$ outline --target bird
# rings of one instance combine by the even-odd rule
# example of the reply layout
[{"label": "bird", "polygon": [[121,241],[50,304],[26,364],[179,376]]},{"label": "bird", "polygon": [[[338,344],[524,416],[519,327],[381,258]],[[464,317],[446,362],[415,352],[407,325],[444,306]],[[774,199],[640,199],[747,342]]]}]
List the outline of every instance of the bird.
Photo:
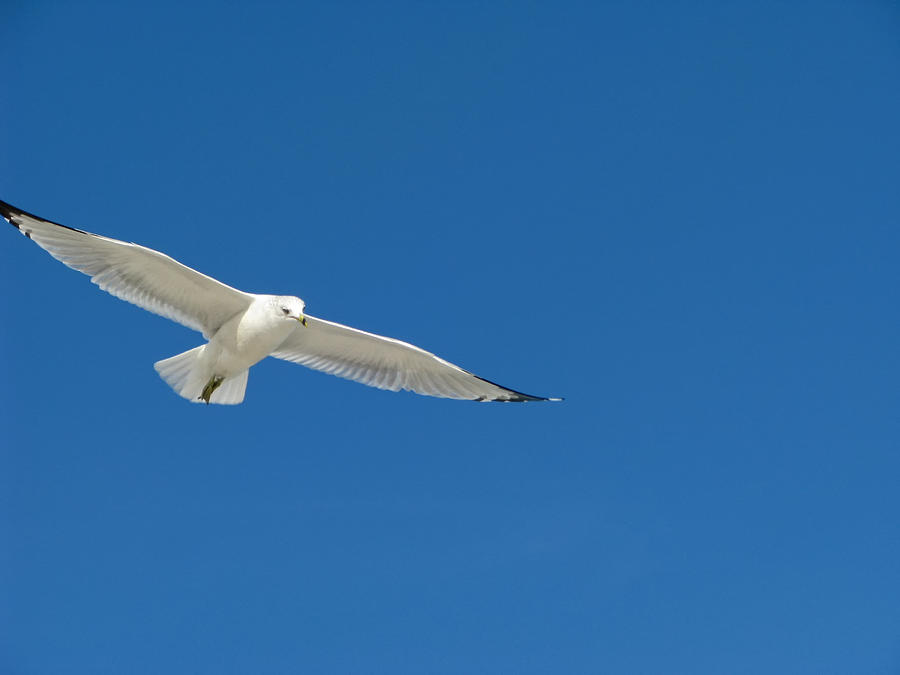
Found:
[{"label": "bird", "polygon": [[410,343],[368,332],[309,315],[301,298],[289,295],[255,294],[241,291],[197,271],[156,250],[56,223],[0,201],[0,215],[24,235],[62,263],[91,277],[93,283],[114,296],[200,332],[208,342],[153,364],[159,376],[180,396],[195,403],[234,405],[244,401],[249,369],[268,355],[380,389],[395,391],[404,390],[435,397],[480,401],[519,402],[563,400],[526,394],[486,380]]}]

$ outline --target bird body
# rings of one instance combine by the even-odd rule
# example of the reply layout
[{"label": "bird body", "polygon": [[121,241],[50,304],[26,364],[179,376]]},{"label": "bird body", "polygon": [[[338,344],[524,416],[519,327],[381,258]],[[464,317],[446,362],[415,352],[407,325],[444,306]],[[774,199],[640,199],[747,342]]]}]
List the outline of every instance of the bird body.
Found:
[{"label": "bird body", "polygon": [[[271,354],[297,326],[296,321],[303,321],[303,303],[299,298],[282,296],[256,295],[244,313],[236,314],[219,328],[207,344],[154,364],[155,368],[177,393],[187,399],[226,404],[242,402],[249,368]],[[172,368],[191,368],[184,378],[170,378],[165,375]],[[212,389],[204,396],[207,385]]]},{"label": "bird body", "polygon": [[0,200],[0,215],[18,230],[63,263],[90,276],[95,285],[117,297],[203,333],[208,343],[153,364],[158,373],[179,395],[194,402],[237,404],[244,400],[249,368],[269,355],[381,389],[411,391],[429,396],[484,401],[525,401],[556,400],[524,394],[479,377],[414,345],[307,315],[304,301],[297,297],[246,293],[231,287],[186,266],[158,251],[65,226],[40,218]]},{"label": "bird body", "polygon": [[214,354],[216,373],[227,377],[243,371],[269,355],[280,345],[291,332],[298,328],[296,321],[303,318],[302,313],[303,303],[297,298],[290,298],[299,304],[300,309],[290,314],[283,314],[275,305],[284,305],[288,299],[283,296],[257,295],[246,311],[229,319],[212,337],[207,347],[207,353]]}]

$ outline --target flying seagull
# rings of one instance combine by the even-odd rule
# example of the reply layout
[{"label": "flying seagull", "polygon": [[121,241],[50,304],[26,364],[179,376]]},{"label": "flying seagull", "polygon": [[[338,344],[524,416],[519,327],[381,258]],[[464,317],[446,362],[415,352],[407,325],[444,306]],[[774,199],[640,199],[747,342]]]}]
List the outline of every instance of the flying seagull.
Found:
[{"label": "flying seagull", "polygon": [[409,343],[363,331],[305,314],[305,302],[298,297],[245,293],[186,266],[164,254],[142,246],[97,235],[49,221],[0,201],[0,215],[19,231],[64,264],[90,276],[93,283],[114,296],[200,332],[209,342],[154,364],[156,371],[173,390],[189,401],[222,404],[238,404],[243,401],[250,367],[269,355],[381,389],[413,391],[420,394],[444,398],[508,402],[560,400],[529,395],[492,383]]}]

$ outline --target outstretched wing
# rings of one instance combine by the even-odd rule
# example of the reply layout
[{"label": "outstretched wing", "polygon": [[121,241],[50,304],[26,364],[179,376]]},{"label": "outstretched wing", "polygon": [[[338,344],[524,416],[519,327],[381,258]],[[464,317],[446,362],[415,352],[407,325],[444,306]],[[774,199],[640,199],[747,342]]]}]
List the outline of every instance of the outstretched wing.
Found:
[{"label": "outstretched wing", "polygon": [[138,245],[100,236],[45,220],[0,201],[0,214],[23,234],[64,264],[90,276],[93,283],[117,297],[203,333],[208,339],[230,318],[248,308],[255,296],[235,289],[196,271],[157,251]]},{"label": "outstretched wing", "polygon": [[394,391],[409,390],[420,394],[438,397],[487,401],[525,401],[558,400],[528,395],[490,382],[409,343],[377,335],[307,315],[308,326],[298,326],[271,356],[375,387]]}]

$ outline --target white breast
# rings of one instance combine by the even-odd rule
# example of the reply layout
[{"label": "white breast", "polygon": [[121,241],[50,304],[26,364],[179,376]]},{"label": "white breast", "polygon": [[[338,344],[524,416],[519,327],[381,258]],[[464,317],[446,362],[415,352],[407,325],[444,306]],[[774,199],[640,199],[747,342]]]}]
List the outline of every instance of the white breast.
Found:
[{"label": "white breast", "polygon": [[258,296],[246,311],[233,317],[224,324],[211,339],[208,350],[217,362],[216,373],[226,376],[241,372],[271,354],[285,339],[293,331],[303,327],[295,321],[286,320],[275,312],[267,296]]}]

